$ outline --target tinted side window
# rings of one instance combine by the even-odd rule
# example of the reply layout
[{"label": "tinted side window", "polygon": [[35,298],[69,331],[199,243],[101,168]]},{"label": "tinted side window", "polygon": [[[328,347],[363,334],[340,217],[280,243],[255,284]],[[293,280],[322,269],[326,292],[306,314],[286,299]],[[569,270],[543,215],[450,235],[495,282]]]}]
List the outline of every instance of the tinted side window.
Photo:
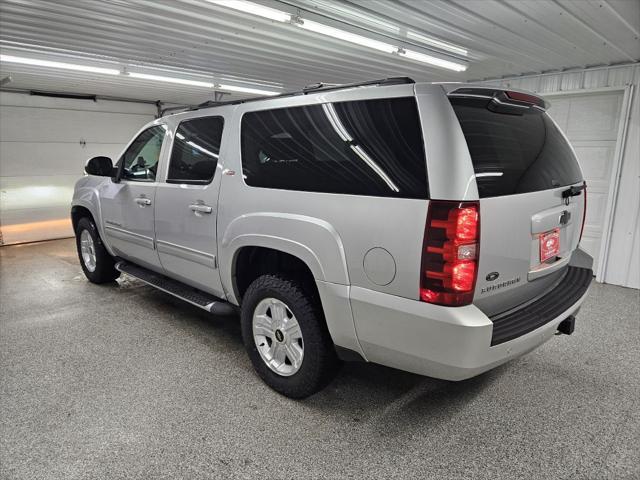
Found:
[{"label": "tinted side window", "polygon": [[173,145],[169,167],[167,182],[172,183],[183,183],[206,184],[210,183],[214,176],[218,160],[224,122],[222,117],[206,117],[183,121],[178,127]]},{"label": "tinted side window", "polygon": [[485,99],[459,98],[451,97],[450,99],[463,131],[469,149],[475,172],[480,197],[490,197],[538,191],[574,184],[583,181],[578,163],[569,145],[555,125],[547,115],[537,111],[517,115],[495,112],[487,108],[489,100]]},{"label": "tinted side window", "polygon": [[415,98],[400,98],[323,104],[246,113],[242,119],[241,138],[243,173],[246,183],[250,186],[319,192],[424,199],[428,197],[426,165],[421,128]]},{"label": "tinted side window", "polygon": [[158,165],[161,149],[165,134],[165,126],[159,125],[150,128],[142,132],[132,143],[123,155],[124,163],[122,174],[123,179],[135,181],[154,181],[156,177]]}]

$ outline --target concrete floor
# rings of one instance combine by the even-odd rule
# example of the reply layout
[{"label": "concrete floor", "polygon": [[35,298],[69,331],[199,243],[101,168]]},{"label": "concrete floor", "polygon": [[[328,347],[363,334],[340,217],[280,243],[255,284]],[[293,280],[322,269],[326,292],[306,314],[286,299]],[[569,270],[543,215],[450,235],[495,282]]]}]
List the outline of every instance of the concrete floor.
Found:
[{"label": "concrete floor", "polygon": [[374,365],[346,364],[329,388],[305,401],[291,401],[271,391],[255,375],[243,350],[237,318],[216,318],[137,282],[126,280],[105,287],[88,284],[80,270],[72,239],[0,248],[0,477],[13,479],[138,478],[326,478],[623,479],[640,478],[640,358],[638,354],[640,328],[638,291],[595,284],[580,314],[575,335],[557,337],[533,353],[472,380],[459,383],[438,381]]}]

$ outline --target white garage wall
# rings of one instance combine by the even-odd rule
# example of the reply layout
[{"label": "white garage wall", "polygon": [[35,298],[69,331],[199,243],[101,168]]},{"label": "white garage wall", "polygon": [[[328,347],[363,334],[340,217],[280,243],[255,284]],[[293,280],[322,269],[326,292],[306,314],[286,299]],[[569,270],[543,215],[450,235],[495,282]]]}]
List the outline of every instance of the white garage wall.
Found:
[{"label": "white garage wall", "polygon": [[[585,93],[600,89],[631,86],[633,94],[631,101],[626,136],[621,146],[621,163],[617,195],[614,199],[614,205],[608,253],[603,270],[600,275],[603,282],[635,288],[640,288],[640,91],[640,65],[597,68],[578,71],[519,77],[489,81],[485,83],[524,89],[545,94],[562,92],[571,93]],[[550,96],[551,102],[560,97]],[[597,114],[595,107],[592,113]]]},{"label": "white garage wall", "polygon": [[605,92],[547,95],[551,100],[550,114],[555,120],[571,142],[579,159],[588,187],[588,205],[585,225],[581,245],[594,259],[594,271],[597,278],[601,270],[600,263],[600,252],[602,248],[604,233],[607,229],[610,218],[607,214],[614,190],[612,178],[615,174],[614,169],[616,162],[620,132],[620,121],[625,91],[615,90]]},{"label": "white garage wall", "polygon": [[114,158],[120,153],[124,146],[141,126],[155,117],[156,109],[154,105],[139,103],[66,99],[36,96],[0,91],[0,245],[73,236],[69,218],[70,204],[74,183],[83,173],[83,165],[88,158],[98,155],[105,155]]}]

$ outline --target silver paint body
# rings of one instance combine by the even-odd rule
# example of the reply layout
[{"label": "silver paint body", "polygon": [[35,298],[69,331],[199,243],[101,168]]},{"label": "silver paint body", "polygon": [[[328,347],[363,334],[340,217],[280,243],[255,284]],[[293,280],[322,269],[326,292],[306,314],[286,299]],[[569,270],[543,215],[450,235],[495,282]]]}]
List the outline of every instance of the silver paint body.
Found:
[{"label": "silver paint body", "polygon": [[[491,314],[511,308],[550,288],[578,245],[584,196],[574,197],[567,207],[560,197],[563,188],[511,196],[482,199],[479,271],[474,304],[462,307],[446,307],[419,302],[420,258],[429,201],[268,189],[247,186],[243,180],[240,153],[240,121],[245,112],[331,102],[415,96],[422,124],[431,198],[446,200],[479,200],[478,191],[465,137],[445,93],[456,86],[425,84],[354,88],[209,108],[163,117],[146,126],[164,124],[167,130],[155,183],[146,183],[87,176],[77,183],[72,204],[89,208],[110,253],[182,281],[239,305],[235,279],[235,263],[239,250],[246,246],[268,247],[294,255],[306,263],[315,278],[332,339],[336,345],[356,351],[366,360],[429,376],[455,380],[471,377],[535,348],[554,334],[560,321],[578,309],[584,297],[558,317],[538,329],[512,341],[491,347]],[[225,125],[217,169],[213,182],[205,186],[169,184],[165,182],[174,134],[181,120],[206,116],[223,116]],[[560,226],[557,219],[564,210],[572,212],[570,222],[561,229],[561,262],[538,272],[538,233]],[[516,278],[519,282],[483,294],[483,288],[497,282]],[[500,280],[492,283],[484,278],[491,272],[500,271]],[[212,207],[210,214],[193,210],[193,205]],[[135,199],[149,199],[141,206]],[[393,275],[384,273],[393,267]]]}]

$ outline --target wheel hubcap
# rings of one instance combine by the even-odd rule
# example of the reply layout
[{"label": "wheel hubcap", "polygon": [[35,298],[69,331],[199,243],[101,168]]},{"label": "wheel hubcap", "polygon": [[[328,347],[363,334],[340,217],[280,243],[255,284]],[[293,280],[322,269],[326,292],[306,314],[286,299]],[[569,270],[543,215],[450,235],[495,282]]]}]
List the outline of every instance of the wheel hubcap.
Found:
[{"label": "wheel hubcap", "polygon": [[298,321],[284,302],[274,298],[265,298],[255,308],[252,322],[254,342],[262,359],[271,370],[282,376],[289,376],[295,374],[301,367],[304,355],[304,347],[302,333]]},{"label": "wheel hubcap", "polygon": [[82,259],[84,264],[88,271],[94,272],[96,268],[96,260],[95,247],[93,239],[89,232],[87,230],[83,230],[81,234],[80,240],[80,244]]}]

